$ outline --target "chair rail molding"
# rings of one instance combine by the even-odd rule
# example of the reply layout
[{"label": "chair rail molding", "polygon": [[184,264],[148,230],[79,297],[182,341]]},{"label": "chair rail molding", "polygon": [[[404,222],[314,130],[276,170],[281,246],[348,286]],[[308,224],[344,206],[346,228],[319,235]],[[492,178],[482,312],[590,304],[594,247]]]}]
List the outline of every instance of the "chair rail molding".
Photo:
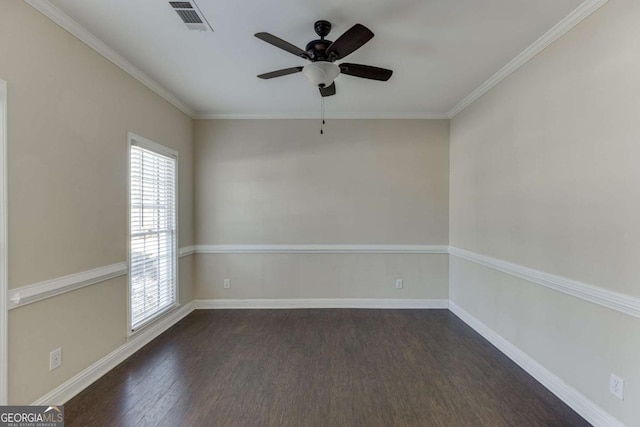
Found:
[{"label": "chair rail molding", "polygon": [[450,255],[538,284],[546,287],[614,310],[640,319],[640,298],[599,287],[526,267],[451,246],[449,250]]},{"label": "chair rail molding", "polygon": [[236,253],[241,254],[298,254],[347,254],[351,253],[358,254],[376,253],[381,254],[448,254],[448,246],[444,245],[390,245],[360,244],[345,245],[341,244],[291,244],[261,245],[249,244],[247,245],[195,245],[195,252],[198,254],[232,254]]},{"label": "chair rail molding", "polygon": [[50,280],[45,281],[30,285],[8,290],[9,310],[13,309],[85,287],[127,274],[128,268],[126,261],[109,265],[86,271]]},{"label": "chair rail molding", "polygon": [[181,247],[178,252],[179,258],[185,257],[191,255],[193,255],[195,252],[195,246],[188,246],[186,247]]}]

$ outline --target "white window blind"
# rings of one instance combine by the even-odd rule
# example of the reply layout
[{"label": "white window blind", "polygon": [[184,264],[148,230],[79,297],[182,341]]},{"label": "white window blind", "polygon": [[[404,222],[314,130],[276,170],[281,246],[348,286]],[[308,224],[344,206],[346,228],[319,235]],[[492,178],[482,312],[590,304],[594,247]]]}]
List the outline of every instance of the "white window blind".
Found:
[{"label": "white window blind", "polygon": [[176,157],[153,150],[149,142],[143,143],[131,138],[130,159],[130,263],[129,267],[130,287],[130,316],[131,328],[133,331],[176,304],[177,262],[176,231]]}]

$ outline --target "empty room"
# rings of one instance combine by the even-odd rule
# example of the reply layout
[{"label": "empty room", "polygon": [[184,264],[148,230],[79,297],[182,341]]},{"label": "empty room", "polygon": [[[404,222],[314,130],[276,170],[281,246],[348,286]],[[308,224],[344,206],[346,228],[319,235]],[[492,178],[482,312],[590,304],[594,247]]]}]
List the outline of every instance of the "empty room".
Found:
[{"label": "empty room", "polygon": [[246,0],[0,0],[0,427],[125,426],[541,426],[640,426],[640,4],[638,0],[367,0],[344,1]]}]

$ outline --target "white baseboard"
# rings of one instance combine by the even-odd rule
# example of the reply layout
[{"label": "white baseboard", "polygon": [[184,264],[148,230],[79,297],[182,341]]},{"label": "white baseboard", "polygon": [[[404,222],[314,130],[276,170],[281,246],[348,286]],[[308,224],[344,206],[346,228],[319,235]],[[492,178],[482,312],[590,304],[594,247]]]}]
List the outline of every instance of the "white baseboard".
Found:
[{"label": "white baseboard", "polygon": [[205,299],[195,300],[195,305],[196,309],[293,309],[316,308],[358,308],[381,309],[448,309],[448,299],[324,299],[314,298],[312,299]]},{"label": "white baseboard", "polygon": [[141,330],[129,338],[127,342],[56,388],[35,401],[31,405],[62,405],[128,358],[147,344],[193,311],[196,305],[191,301],[173,310],[156,322]]},{"label": "white baseboard", "polygon": [[624,427],[624,425],[577,390],[567,384],[561,379],[531,357],[452,301],[449,301],[449,310],[482,336],[554,394],[594,426]]},{"label": "white baseboard", "polygon": [[497,348],[588,421],[595,426],[625,427],[624,425],[593,402],[504,338],[455,303],[446,299],[401,300],[395,299],[265,299],[238,300],[225,299],[194,300],[177,308],[158,321],[129,338],[127,342],[53,390],[32,403],[32,405],[62,405],[114,368],[162,333],[188,315],[195,309],[275,309],[298,308],[361,308],[384,309],[448,309]]},{"label": "white baseboard", "polygon": [[33,402],[32,405],[63,405],[68,401],[132,355],[172,326],[191,313],[194,309],[273,308],[355,308],[400,309],[448,309],[448,300],[395,300],[373,299],[296,299],[294,300],[196,300],[183,305],[170,312],[157,322],[146,327],[130,337],[126,343],[71,378],[50,392]]}]

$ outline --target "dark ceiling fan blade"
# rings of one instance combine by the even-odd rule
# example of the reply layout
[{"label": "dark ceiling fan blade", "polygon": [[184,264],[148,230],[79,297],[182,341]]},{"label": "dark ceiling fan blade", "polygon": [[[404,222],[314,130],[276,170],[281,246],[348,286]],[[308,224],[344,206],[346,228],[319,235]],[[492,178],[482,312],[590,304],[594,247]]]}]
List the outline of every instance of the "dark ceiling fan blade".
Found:
[{"label": "dark ceiling fan blade", "polygon": [[262,74],[257,76],[258,78],[265,79],[269,79],[296,73],[302,71],[303,67],[299,66],[300,67],[293,67],[274,71],[267,73]]},{"label": "dark ceiling fan blade", "polygon": [[295,55],[309,60],[307,53],[303,50],[294,45],[279,38],[269,33],[264,32],[260,32],[255,34],[255,38],[256,37],[268,43]]},{"label": "dark ceiling fan blade", "polygon": [[335,82],[332,83],[332,84],[328,86],[323,88],[319,88],[320,94],[321,92],[322,97],[326,97],[331,96],[336,94],[336,89]]},{"label": "dark ceiling fan blade", "polygon": [[375,80],[386,81],[392,76],[393,72],[392,70],[371,66],[358,64],[346,63],[340,64],[341,74],[345,74],[358,77]]},{"label": "dark ceiling fan blade", "polygon": [[370,30],[361,24],[356,24],[343,34],[328,47],[326,51],[327,55],[334,57],[336,59],[340,59],[345,57],[358,49],[374,37],[374,33]]}]

